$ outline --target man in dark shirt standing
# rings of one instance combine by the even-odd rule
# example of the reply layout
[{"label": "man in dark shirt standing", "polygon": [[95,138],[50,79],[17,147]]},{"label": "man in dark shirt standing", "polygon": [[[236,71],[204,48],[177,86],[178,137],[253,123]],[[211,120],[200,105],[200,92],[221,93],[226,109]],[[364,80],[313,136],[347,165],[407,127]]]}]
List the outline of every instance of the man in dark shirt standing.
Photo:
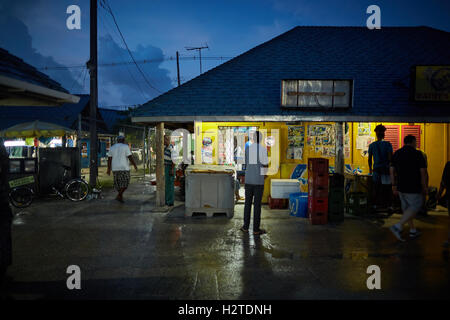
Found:
[{"label": "man in dark shirt standing", "polygon": [[[447,208],[450,216],[450,161],[448,161],[445,166],[442,177],[440,187],[437,198],[438,201],[442,196],[444,189],[446,190],[446,198]],[[450,218],[449,221],[449,229],[448,238],[446,242],[444,242],[444,247],[448,248],[450,245]]]},{"label": "man in dark shirt standing", "polygon": [[390,165],[392,158],[393,149],[391,143],[383,140],[385,136],[386,127],[380,124],[375,129],[377,140],[369,145],[368,153],[369,155],[368,159],[369,171],[372,176],[373,186],[372,201],[374,205],[373,208],[375,211],[380,208],[376,205],[383,205],[391,212],[393,211],[392,206],[392,198],[390,172]]},{"label": "man in dark shirt standing", "polygon": [[425,160],[421,152],[416,149],[416,138],[410,134],[404,138],[404,147],[398,150],[394,154],[390,172],[393,183],[392,187],[394,195],[399,195],[403,212],[401,220],[390,228],[391,232],[401,241],[405,241],[401,235],[404,223],[408,223],[410,227],[409,238],[414,238],[420,235],[420,232],[415,229],[413,220],[422,207],[424,197],[427,193],[428,187],[427,183],[428,179],[428,175]]}]

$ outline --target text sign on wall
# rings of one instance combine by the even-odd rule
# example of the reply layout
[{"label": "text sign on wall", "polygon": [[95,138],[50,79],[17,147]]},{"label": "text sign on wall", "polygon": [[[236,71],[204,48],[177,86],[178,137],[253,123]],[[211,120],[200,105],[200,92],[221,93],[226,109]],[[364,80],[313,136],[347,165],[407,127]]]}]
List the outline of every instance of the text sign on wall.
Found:
[{"label": "text sign on wall", "polygon": [[450,66],[416,66],[415,69],[414,98],[415,101],[450,102]]}]

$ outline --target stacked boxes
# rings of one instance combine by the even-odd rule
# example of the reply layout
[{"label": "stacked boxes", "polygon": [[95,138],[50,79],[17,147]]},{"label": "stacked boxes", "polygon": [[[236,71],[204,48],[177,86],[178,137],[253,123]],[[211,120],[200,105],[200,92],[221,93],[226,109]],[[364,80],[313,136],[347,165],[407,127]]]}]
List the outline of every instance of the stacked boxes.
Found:
[{"label": "stacked boxes", "polygon": [[332,222],[340,222],[344,220],[345,202],[344,176],[338,173],[330,175],[329,180],[329,185],[328,208],[328,219]]},{"label": "stacked boxes", "polygon": [[311,224],[326,224],[328,217],[328,182],[329,178],[328,169],[329,166],[328,159],[320,158],[308,158],[308,213]]},{"label": "stacked boxes", "polygon": [[284,209],[288,208],[289,204],[289,196],[291,193],[295,193],[300,191],[300,181],[297,179],[271,179],[270,184],[271,184],[270,191],[270,195],[268,199],[270,209]]},{"label": "stacked boxes", "polygon": [[273,198],[270,196],[268,197],[269,207],[271,209],[287,209],[289,205],[289,199],[281,198]]},{"label": "stacked boxes", "polygon": [[369,202],[368,195],[367,193],[359,192],[348,193],[347,206],[347,211],[348,213],[353,215],[360,216],[366,214],[367,214],[369,207]]}]

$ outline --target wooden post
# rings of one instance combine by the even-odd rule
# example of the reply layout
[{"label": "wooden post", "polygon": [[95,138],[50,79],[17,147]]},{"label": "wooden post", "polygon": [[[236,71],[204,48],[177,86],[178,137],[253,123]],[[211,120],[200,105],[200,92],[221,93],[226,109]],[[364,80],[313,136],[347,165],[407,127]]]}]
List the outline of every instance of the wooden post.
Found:
[{"label": "wooden post", "polygon": [[165,188],[164,165],[164,123],[162,122],[157,124],[156,129],[156,207],[161,207],[165,206]]},{"label": "wooden post", "polygon": [[149,165],[148,164],[149,170],[149,174],[151,177],[152,171],[152,153],[151,146],[152,148],[151,133],[152,129],[150,126],[148,133],[148,139],[147,143],[148,149]]},{"label": "wooden post", "polygon": [[336,150],[335,157],[335,173],[344,174],[344,134],[343,130],[344,122],[336,122],[335,125],[335,133],[336,137],[335,146]]},{"label": "wooden post", "polygon": [[145,180],[146,168],[147,160],[146,143],[146,126],[144,126],[143,133],[143,149],[142,147],[143,153],[143,177]]}]

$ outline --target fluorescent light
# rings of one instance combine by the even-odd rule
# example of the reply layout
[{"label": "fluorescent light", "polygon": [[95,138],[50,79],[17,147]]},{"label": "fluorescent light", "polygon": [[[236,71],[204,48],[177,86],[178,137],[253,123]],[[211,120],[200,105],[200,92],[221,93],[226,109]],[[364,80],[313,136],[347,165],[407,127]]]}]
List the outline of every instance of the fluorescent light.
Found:
[{"label": "fluorescent light", "polygon": [[4,143],[5,147],[10,147],[21,146],[25,146],[25,141],[21,140],[22,141],[18,140],[14,140],[12,141],[5,141]]}]

